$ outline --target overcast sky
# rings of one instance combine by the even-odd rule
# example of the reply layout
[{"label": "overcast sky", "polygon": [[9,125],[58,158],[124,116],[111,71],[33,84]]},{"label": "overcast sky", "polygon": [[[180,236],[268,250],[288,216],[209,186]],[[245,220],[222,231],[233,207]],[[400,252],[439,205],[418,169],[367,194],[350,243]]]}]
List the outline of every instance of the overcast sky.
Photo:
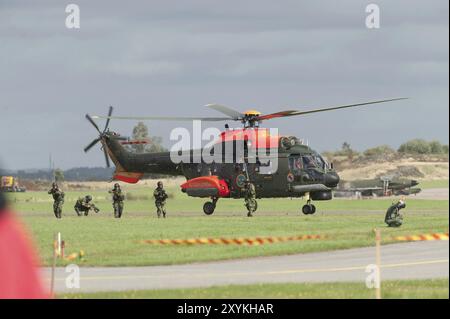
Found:
[{"label": "overcast sky", "polygon": [[[308,139],[311,146],[319,151],[338,149],[344,140],[360,151],[378,144],[388,144],[394,147],[411,138],[437,139],[448,144],[449,121],[449,103],[448,0],[423,1],[298,1],[106,1],[16,1],[0,0],[0,158],[4,167],[12,169],[48,167],[50,152],[58,168],[105,165],[98,146],[86,155],[82,148],[96,137],[96,132],[84,118],[85,113],[106,114],[108,105],[115,106],[115,115],[215,116],[219,114],[203,106],[208,103],[221,103],[241,110],[255,108],[265,113],[286,109],[304,109],[386,98],[407,96],[409,100],[353,110],[336,111],[264,122],[266,127],[278,127],[280,132]],[[365,25],[365,6],[372,2],[378,4],[381,10],[381,29],[367,29]],[[81,10],[81,29],[65,28],[65,6],[70,3],[77,3]],[[168,147],[170,129],[186,123],[147,122],[153,135],[161,135]],[[135,122],[111,121],[111,128],[126,135],[130,133]]]}]

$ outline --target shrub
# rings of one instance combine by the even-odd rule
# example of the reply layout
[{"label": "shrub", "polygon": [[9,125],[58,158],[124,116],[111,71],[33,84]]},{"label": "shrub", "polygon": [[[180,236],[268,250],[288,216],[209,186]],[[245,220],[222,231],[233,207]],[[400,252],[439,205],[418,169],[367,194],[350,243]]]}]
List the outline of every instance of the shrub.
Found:
[{"label": "shrub", "polygon": [[358,156],[359,154],[357,151],[353,150],[348,142],[344,142],[341,148],[342,149],[337,151],[333,154],[336,156],[345,156],[350,160],[354,159],[353,158]]},{"label": "shrub", "polygon": [[389,146],[387,145],[380,145],[382,146],[378,146],[371,148],[367,149],[363,154],[368,157],[380,156],[388,154],[394,154],[396,151]]},{"label": "shrub", "polygon": [[432,154],[442,154],[443,152],[443,145],[438,141],[432,141],[428,144],[430,145],[430,150]]},{"label": "shrub", "polygon": [[416,139],[409,141],[401,145],[398,150],[399,153],[416,154],[429,154],[431,153],[431,149],[430,145],[431,144],[426,141],[421,139]]}]

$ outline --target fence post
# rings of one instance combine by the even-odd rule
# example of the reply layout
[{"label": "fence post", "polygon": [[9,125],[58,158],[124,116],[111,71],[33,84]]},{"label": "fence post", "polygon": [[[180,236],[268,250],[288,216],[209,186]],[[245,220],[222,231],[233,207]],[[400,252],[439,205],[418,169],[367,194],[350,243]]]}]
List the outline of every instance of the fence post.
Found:
[{"label": "fence post", "polygon": [[50,291],[50,295],[53,296],[54,290],[55,272],[56,264],[57,252],[57,248],[58,242],[57,244],[58,239],[58,235],[56,234],[54,234],[53,239],[53,258],[51,270],[51,276]]},{"label": "fence post", "polygon": [[376,280],[375,287],[376,299],[381,299],[381,232],[379,229],[375,229],[375,233],[376,251],[376,268],[377,266]]}]

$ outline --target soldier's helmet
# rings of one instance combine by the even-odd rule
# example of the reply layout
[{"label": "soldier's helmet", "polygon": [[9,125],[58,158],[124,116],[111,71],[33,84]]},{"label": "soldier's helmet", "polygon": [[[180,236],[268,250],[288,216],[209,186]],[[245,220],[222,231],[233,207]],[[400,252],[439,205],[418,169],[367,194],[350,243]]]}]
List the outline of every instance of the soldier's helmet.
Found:
[{"label": "soldier's helmet", "polygon": [[157,184],[157,186],[162,188],[163,186],[163,184],[160,180]]},{"label": "soldier's helmet", "polygon": [[120,188],[120,185],[117,183],[115,183],[114,186],[114,188]]},{"label": "soldier's helmet", "polygon": [[92,200],[92,196],[91,195],[87,195],[85,198],[87,202],[90,202]]},{"label": "soldier's helmet", "polygon": [[55,182],[53,182],[52,185],[53,188],[58,187],[57,183]]}]

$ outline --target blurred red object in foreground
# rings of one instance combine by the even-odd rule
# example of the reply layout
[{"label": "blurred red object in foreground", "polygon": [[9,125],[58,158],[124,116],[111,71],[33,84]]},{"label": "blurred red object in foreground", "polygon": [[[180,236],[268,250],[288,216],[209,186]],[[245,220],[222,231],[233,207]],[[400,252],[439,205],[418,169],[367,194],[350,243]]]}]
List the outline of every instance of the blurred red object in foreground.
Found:
[{"label": "blurred red object in foreground", "polygon": [[20,222],[6,209],[0,208],[0,299],[35,299],[50,298],[49,294],[45,291],[40,280],[38,260],[30,241]]}]

